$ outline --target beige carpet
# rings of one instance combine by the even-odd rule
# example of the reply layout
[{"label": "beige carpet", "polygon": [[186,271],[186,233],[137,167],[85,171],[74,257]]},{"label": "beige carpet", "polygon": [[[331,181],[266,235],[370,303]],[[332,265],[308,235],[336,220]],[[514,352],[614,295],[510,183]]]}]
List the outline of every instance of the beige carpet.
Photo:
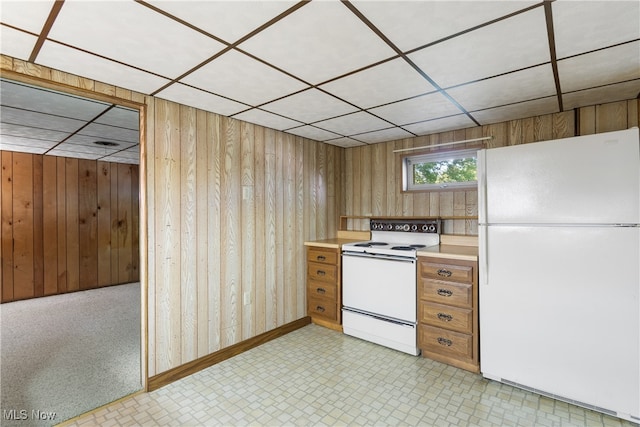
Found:
[{"label": "beige carpet", "polygon": [[56,424],[137,391],[141,388],[140,369],[140,284],[134,283],[80,292],[8,303],[0,305],[0,378],[1,404],[0,425],[5,426],[48,426]]}]

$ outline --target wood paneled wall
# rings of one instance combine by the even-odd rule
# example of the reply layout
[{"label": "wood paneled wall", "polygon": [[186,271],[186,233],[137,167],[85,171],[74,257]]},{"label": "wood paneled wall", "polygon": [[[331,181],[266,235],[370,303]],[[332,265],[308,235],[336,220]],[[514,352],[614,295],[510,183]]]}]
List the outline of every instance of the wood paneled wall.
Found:
[{"label": "wood paneled wall", "polygon": [[147,101],[149,122],[147,187],[149,195],[149,223],[154,232],[149,234],[149,326],[150,374],[162,372],[306,316],[304,241],[335,235],[339,210],[340,190],[339,184],[342,149],[159,99]]},{"label": "wood paneled wall", "polygon": [[147,338],[146,372],[150,377],[305,316],[305,266],[304,241],[335,236],[342,197],[343,149],[216,115],[29,63],[2,55],[2,69],[13,77],[21,77],[64,86],[73,91],[85,91],[93,97],[107,96],[142,104],[144,120],[141,127],[141,282],[146,293],[142,308],[147,317],[142,326]]},{"label": "wood paneled wall", "polygon": [[[366,146],[345,149],[343,215],[354,216],[477,216],[477,191],[401,192],[401,156],[408,153],[393,153],[398,149],[419,147],[488,136],[493,136],[486,146],[495,147],[520,144],[625,129],[638,125],[638,99],[581,108],[577,110],[528,118],[500,123]],[[477,235],[477,219],[456,219],[443,221],[444,232],[448,234]],[[361,220],[350,220],[349,225],[351,229],[368,230],[368,222]],[[470,142],[467,147],[480,147]]]},{"label": "wood paneled wall", "polygon": [[[303,241],[336,236],[338,215],[418,215],[475,214],[476,192],[405,194],[398,192],[397,160],[392,149],[494,134],[494,144],[514,144],[575,135],[575,128],[597,131],[621,126],[623,109],[627,115],[626,127],[637,124],[637,100],[582,109],[577,117],[571,112],[545,116],[359,148],[344,149],[296,137],[21,61],[2,55],[2,69],[24,76],[34,76],[47,82],[61,83],[72,89],[83,89],[96,96],[104,95],[141,104],[145,120],[142,125],[141,168],[141,281],[144,295],[142,312],[148,315],[142,325],[147,339],[147,374],[153,376],[305,315],[304,258]],[[448,232],[475,234],[473,222],[446,224]]]},{"label": "wood paneled wall", "polygon": [[24,153],[0,151],[1,162],[2,268],[2,302],[38,297],[131,282],[139,281],[139,259],[138,230],[139,214],[138,191],[138,166]]}]

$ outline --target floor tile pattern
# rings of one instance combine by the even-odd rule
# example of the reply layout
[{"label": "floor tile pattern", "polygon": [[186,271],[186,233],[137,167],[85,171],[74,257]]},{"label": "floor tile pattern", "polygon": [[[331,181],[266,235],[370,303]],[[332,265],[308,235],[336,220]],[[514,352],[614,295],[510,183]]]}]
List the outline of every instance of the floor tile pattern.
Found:
[{"label": "floor tile pattern", "polygon": [[74,420],[73,426],[323,426],[357,425],[365,426],[638,426],[625,421],[485,379],[478,375],[427,359],[408,355],[314,325],[300,329],[150,393],[136,395]]}]

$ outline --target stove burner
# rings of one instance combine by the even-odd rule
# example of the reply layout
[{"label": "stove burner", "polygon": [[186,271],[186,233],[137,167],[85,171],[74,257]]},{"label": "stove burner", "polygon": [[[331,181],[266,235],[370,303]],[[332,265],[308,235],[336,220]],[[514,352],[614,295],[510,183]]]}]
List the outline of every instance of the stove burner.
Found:
[{"label": "stove burner", "polygon": [[390,249],[394,250],[407,251],[412,251],[416,249],[414,246],[395,246]]},{"label": "stove burner", "polygon": [[373,242],[369,242],[357,243],[353,246],[360,247],[367,247],[382,246],[386,246],[387,244],[388,243],[381,242],[377,242],[371,241]]}]

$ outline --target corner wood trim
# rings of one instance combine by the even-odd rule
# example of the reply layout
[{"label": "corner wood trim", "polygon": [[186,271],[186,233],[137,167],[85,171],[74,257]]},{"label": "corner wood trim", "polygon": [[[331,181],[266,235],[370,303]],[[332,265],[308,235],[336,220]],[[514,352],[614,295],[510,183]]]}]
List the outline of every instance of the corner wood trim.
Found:
[{"label": "corner wood trim", "polygon": [[148,386],[147,391],[152,391],[211,366],[221,362],[274,339],[285,335],[303,327],[311,323],[311,318],[308,316],[298,320],[288,323],[279,327],[225,348],[187,363],[171,369],[148,379]]}]

